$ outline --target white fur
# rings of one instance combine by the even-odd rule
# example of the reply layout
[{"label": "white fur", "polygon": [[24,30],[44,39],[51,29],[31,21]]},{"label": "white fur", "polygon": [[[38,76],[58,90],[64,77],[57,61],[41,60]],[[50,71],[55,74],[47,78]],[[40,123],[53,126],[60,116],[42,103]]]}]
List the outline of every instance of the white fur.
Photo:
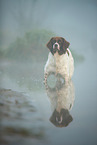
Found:
[{"label": "white fur", "polygon": [[[51,52],[49,52],[48,59],[45,66],[44,70],[44,74],[47,76],[50,72],[53,72],[57,74],[61,74],[65,79],[65,81],[69,81],[71,78],[73,74],[74,70],[74,60],[71,53],[69,49],[67,48],[68,53],[66,52],[65,54],[61,55],[57,54],[59,53],[57,51],[53,56]],[[69,52],[69,56],[68,54]]]},{"label": "white fur", "polygon": [[53,49],[55,49],[55,45],[59,46],[56,48],[59,50],[60,50],[60,46],[57,42],[53,45]]},{"label": "white fur", "polygon": [[68,111],[72,109],[74,103],[75,95],[75,91],[73,82],[71,80],[67,83],[64,83],[63,86],[59,89],[58,90],[56,86],[55,87],[56,89],[51,89],[47,86],[46,85],[46,90],[47,94],[50,99],[52,110],[56,110],[55,109],[59,112],[60,112],[62,108],[67,109]]}]

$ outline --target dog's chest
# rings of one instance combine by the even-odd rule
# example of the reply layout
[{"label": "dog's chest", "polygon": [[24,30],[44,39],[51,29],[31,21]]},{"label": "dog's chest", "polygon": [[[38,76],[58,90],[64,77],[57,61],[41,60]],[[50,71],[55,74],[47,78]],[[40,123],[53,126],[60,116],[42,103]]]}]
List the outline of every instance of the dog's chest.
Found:
[{"label": "dog's chest", "polygon": [[63,68],[63,70],[67,69],[68,64],[68,60],[69,58],[67,53],[62,55],[59,55],[57,51],[54,55],[56,66],[56,71],[60,72],[60,70],[61,72]]}]

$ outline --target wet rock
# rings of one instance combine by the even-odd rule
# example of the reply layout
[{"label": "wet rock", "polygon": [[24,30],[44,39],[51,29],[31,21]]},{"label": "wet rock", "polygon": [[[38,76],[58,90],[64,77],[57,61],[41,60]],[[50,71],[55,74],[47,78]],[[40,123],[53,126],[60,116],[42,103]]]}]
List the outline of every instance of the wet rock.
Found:
[{"label": "wet rock", "polygon": [[[0,127],[0,138],[1,136],[0,143],[1,141],[4,145],[5,144],[9,143],[15,140],[17,135],[20,137],[22,136],[22,138],[28,137],[40,139],[41,138],[44,136],[43,133],[43,129],[41,129],[41,125],[39,126],[38,127],[39,121],[38,119],[37,121],[38,116],[36,115],[37,110],[35,106],[34,105],[33,101],[30,101],[28,94],[27,97],[24,93],[13,91],[9,89],[0,89]],[[13,138],[9,138],[12,136],[13,136]]]}]

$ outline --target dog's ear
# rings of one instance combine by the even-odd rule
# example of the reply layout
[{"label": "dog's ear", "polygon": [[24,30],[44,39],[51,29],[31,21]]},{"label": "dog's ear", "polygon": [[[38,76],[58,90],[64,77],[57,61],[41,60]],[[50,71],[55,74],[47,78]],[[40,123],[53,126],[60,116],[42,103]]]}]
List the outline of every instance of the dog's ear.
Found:
[{"label": "dog's ear", "polygon": [[52,43],[53,41],[53,36],[46,45],[48,49],[49,47],[50,52],[51,51],[53,47]]},{"label": "dog's ear", "polygon": [[63,42],[63,49],[65,53],[68,47],[69,47],[70,43],[63,38],[61,36],[61,38]]}]

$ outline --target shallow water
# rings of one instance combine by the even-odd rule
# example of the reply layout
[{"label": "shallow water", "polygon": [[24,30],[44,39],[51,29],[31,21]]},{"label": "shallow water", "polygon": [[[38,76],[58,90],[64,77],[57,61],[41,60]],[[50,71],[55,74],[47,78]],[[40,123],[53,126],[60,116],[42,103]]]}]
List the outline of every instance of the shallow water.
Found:
[{"label": "shallow water", "polygon": [[96,54],[90,51],[85,57],[85,61],[83,63],[76,66],[75,69],[74,75],[70,83],[64,85],[64,82],[60,81],[57,84],[55,78],[48,80],[49,88],[45,87],[43,83],[43,69],[45,62],[21,63],[1,61],[0,66],[0,127],[0,144],[21,145],[27,145],[25,144],[34,145],[65,145],[63,144],[70,145],[96,145],[97,143],[97,99],[97,64],[95,63],[96,59]]}]

